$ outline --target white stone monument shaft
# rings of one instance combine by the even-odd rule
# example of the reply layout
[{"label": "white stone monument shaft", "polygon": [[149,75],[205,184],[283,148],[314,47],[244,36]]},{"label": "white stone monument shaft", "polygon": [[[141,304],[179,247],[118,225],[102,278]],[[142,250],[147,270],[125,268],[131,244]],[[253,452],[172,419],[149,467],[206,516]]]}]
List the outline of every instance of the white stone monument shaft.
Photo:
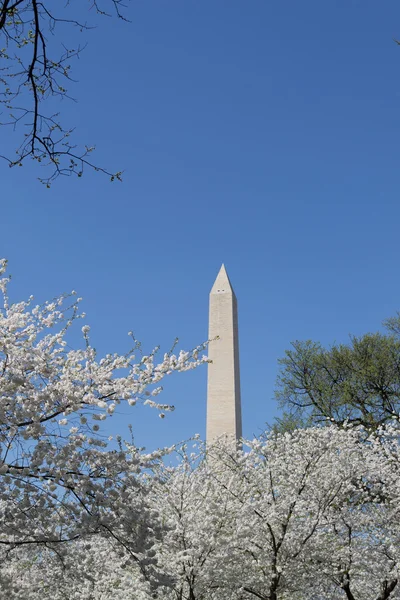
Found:
[{"label": "white stone monument shaft", "polygon": [[212,362],[208,366],[207,415],[207,422],[206,431],[207,443],[211,443],[218,438],[225,436],[238,440],[242,434],[239,358],[238,323],[237,300],[223,264],[210,293],[209,316],[209,339],[212,340],[218,336],[219,339],[210,343],[208,355]]}]

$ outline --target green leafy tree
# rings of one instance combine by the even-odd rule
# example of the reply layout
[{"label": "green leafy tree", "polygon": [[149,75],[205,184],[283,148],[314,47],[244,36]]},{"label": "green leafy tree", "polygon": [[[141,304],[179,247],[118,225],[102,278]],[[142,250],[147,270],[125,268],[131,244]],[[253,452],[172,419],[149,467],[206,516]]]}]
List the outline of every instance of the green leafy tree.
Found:
[{"label": "green leafy tree", "polygon": [[[69,98],[68,88],[71,81],[71,62],[79,56],[82,48],[76,46],[71,37],[73,31],[79,30],[84,33],[90,26],[76,17],[81,14],[81,7],[71,3],[55,3],[48,0],[0,0],[0,125],[8,125],[21,134],[15,156],[11,157],[9,153],[0,155],[11,167],[22,166],[27,159],[31,159],[50,169],[40,181],[49,187],[52,181],[61,175],[74,175],[81,177],[85,169],[90,168],[108,175],[112,180],[121,178],[121,172],[113,173],[93,163],[90,157],[94,147],[89,145],[77,146],[73,139],[73,129],[65,125],[58,112],[57,100]],[[90,0],[86,6],[101,15],[115,14],[117,18],[125,20],[121,12],[122,0],[103,0],[101,5],[98,0]]]},{"label": "green leafy tree", "polygon": [[386,333],[369,333],[359,337],[351,336],[348,344],[334,344],[329,348],[324,348],[321,344],[311,341],[296,341],[281,360],[276,397],[283,411],[283,415],[274,426],[278,430],[289,430],[298,427],[334,422],[340,425],[346,422],[374,429],[392,420],[400,421],[400,314],[384,322]]}]

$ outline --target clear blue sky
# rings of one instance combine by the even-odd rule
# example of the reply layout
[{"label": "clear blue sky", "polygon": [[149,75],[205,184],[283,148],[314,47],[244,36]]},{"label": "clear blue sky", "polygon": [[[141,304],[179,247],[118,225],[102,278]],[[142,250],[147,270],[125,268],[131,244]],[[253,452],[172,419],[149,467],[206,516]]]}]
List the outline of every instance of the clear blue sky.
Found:
[{"label": "clear blue sky", "polygon": [[[95,18],[98,28],[83,37],[90,42],[72,74],[80,81],[71,90],[79,103],[61,103],[66,122],[77,127],[77,140],[98,146],[96,160],[113,170],[125,170],[123,184],[109,183],[101,175],[89,174],[81,180],[61,179],[49,190],[38,184],[30,167],[11,170],[1,163],[1,223],[0,254],[9,258],[15,300],[34,294],[39,301],[75,288],[82,297],[98,352],[126,351],[130,329],[148,350],[159,343],[167,350],[176,335],[187,349],[207,338],[208,294],[221,262],[225,262],[239,301],[244,435],[257,434],[277,412],[273,397],[278,361],[292,340],[312,338],[326,344],[380,328],[382,320],[400,309],[399,246],[400,198],[400,49],[392,40],[400,35],[400,8],[398,0],[343,0],[335,2],[316,0],[228,0],[144,0],[130,2],[127,11],[131,24]],[[132,422],[137,442],[151,448],[205,432],[206,368],[166,381],[164,400],[175,404],[178,410],[162,422],[151,409],[127,409],[109,426],[114,430]],[[11,132],[1,131],[1,151],[14,141]]]}]

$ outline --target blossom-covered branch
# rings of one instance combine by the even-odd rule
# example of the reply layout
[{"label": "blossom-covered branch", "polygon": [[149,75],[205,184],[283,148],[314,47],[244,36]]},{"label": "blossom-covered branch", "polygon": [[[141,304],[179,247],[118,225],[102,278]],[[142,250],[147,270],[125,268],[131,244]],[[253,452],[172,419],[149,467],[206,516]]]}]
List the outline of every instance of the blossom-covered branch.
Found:
[{"label": "blossom-covered branch", "polygon": [[153,455],[142,456],[132,445],[128,451],[120,445],[119,451],[107,450],[107,442],[100,436],[102,424],[123,403],[131,406],[151,398],[153,407],[163,411],[172,408],[156,401],[162,389],[160,384],[166,375],[190,370],[208,360],[200,354],[202,346],[190,352],[166,353],[157,361],[158,351],[136,357],[139,345],[133,341],[133,348],[124,355],[111,354],[99,359],[89,340],[89,326],[83,325],[83,348],[69,350],[66,339],[69,329],[85,315],[79,311],[80,299],[74,294],[61,296],[41,306],[34,306],[33,299],[11,304],[8,297],[9,277],[5,277],[6,261],[0,263],[0,289],[4,299],[0,310],[0,516],[1,522],[0,545],[10,547],[34,542],[43,544],[61,542],[107,527],[113,527],[113,515],[117,515],[119,502],[123,502],[127,486],[138,488],[136,473],[153,462]]}]

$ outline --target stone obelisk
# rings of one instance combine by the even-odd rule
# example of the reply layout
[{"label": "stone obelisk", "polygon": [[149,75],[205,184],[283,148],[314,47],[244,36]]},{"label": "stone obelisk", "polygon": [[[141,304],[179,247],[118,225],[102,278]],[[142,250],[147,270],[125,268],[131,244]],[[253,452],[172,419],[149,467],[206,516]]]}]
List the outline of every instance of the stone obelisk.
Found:
[{"label": "stone obelisk", "polygon": [[222,265],[210,293],[209,316],[209,340],[218,339],[209,343],[208,356],[212,361],[208,366],[207,415],[206,435],[208,444],[223,436],[237,441],[242,434],[239,358],[238,322],[237,300],[224,266]]}]

